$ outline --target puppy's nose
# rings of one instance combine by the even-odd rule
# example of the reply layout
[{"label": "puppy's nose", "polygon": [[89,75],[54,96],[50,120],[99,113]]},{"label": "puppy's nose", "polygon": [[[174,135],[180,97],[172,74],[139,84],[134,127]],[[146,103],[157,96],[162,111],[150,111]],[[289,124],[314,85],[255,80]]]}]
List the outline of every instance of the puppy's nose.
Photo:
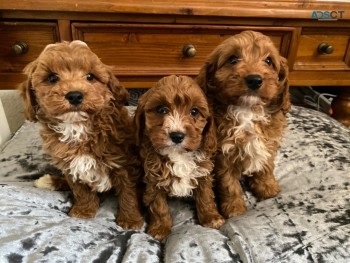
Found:
[{"label": "puppy's nose", "polygon": [[245,77],[245,80],[246,84],[250,89],[255,90],[259,89],[262,85],[263,84],[263,80],[261,76],[259,75],[249,75]]},{"label": "puppy's nose", "polygon": [[181,132],[171,132],[169,135],[172,141],[177,144],[181,143],[184,140],[185,134]]},{"label": "puppy's nose", "polygon": [[71,105],[75,105],[75,106],[80,104],[81,102],[82,104],[83,98],[83,94],[81,92],[75,91],[71,91],[73,92],[68,92],[65,96],[65,97]]}]

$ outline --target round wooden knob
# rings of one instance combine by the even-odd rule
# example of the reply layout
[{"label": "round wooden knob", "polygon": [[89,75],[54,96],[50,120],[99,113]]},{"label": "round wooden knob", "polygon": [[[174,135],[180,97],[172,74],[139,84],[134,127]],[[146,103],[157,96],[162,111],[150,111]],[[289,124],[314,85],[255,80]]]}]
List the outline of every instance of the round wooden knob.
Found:
[{"label": "round wooden knob", "polygon": [[332,54],[334,50],[332,45],[331,45],[327,43],[321,43],[318,47],[318,53],[321,54]]},{"label": "round wooden knob", "polygon": [[17,41],[12,47],[12,48],[17,55],[21,55],[27,53],[28,49],[28,45],[24,42],[20,41]]},{"label": "round wooden knob", "polygon": [[194,46],[189,44],[190,45],[185,45],[183,48],[183,53],[185,57],[194,57],[196,54],[196,50]]}]

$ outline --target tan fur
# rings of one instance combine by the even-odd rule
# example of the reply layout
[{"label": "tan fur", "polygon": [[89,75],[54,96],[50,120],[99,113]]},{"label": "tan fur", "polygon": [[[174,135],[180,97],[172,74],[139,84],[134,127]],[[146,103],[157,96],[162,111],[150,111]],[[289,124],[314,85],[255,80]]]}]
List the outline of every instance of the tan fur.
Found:
[{"label": "tan fur", "polygon": [[[285,115],[290,109],[288,79],[288,69],[286,59],[280,56],[278,51],[268,37],[260,33],[251,31],[245,31],[222,42],[211,54],[200,71],[197,81],[201,87],[206,93],[213,108],[218,129],[218,153],[216,158],[215,169],[218,185],[218,194],[220,201],[220,208],[223,215],[228,218],[241,214],[246,211],[246,206],[242,196],[242,191],[239,181],[242,174],[248,176],[249,184],[254,193],[260,198],[268,198],[276,196],[280,190],[279,184],[274,177],[274,161],[282,136],[286,121]],[[256,90],[250,89],[245,78],[249,75],[259,75],[263,81],[261,87]],[[233,54],[237,59],[232,60]]]},{"label": "tan fur", "polygon": [[[121,86],[109,67],[103,64],[84,42],[78,41],[49,44],[34,62],[29,64],[25,69],[28,79],[21,85],[20,90],[25,103],[25,115],[29,120],[36,121],[42,124],[41,134],[44,149],[51,157],[52,163],[62,171],[68,184],[74,195],[75,202],[68,215],[85,218],[94,217],[99,207],[97,192],[103,192],[112,188],[116,190],[119,200],[119,209],[117,215],[117,223],[124,228],[140,228],[143,224],[137,192],[137,186],[141,172],[139,168],[140,163],[137,156],[132,153],[133,141],[133,132],[132,120],[125,106],[128,94],[125,88]],[[79,105],[70,104],[66,95],[70,92],[80,92],[83,96],[83,100]],[[49,183],[54,189],[64,185],[58,178],[52,177]],[[57,82],[48,81],[55,74],[58,78]],[[88,78],[89,74],[93,74],[92,80]]]},{"label": "tan fur", "polygon": [[[216,135],[214,122],[209,110],[205,95],[195,82],[189,77],[172,75],[162,79],[151,89],[140,98],[135,115],[137,140],[140,147],[140,154],[144,163],[146,189],[144,195],[144,202],[148,209],[150,220],[148,228],[148,233],[158,239],[164,239],[171,231],[172,221],[167,202],[167,196],[195,196],[197,213],[200,224],[218,229],[225,221],[217,211],[212,188],[212,173],[213,166],[212,157],[216,150]],[[184,132],[185,138],[181,143],[175,144],[170,138],[170,133],[179,131]],[[158,111],[160,107],[164,107],[168,110],[163,114]],[[190,115],[193,109],[198,110],[198,114]]]},{"label": "tan fur", "polygon": [[69,190],[69,186],[67,182],[64,177],[55,175],[47,174],[45,174],[45,175],[34,181],[34,185],[38,188],[47,189],[54,191],[63,190]]}]

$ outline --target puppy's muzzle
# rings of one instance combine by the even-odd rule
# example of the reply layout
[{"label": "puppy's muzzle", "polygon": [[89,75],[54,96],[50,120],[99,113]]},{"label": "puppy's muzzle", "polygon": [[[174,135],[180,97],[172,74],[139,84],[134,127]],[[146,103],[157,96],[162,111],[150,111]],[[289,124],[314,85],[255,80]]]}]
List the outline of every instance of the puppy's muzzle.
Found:
[{"label": "puppy's muzzle", "polygon": [[65,96],[66,100],[68,100],[68,102],[72,105],[76,106],[82,103],[84,97],[82,93],[77,91],[71,91],[73,92],[68,92]]},{"label": "puppy's muzzle", "polygon": [[262,86],[263,82],[263,80],[261,76],[259,75],[249,75],[245,77],[245,82],[249,89],[250,88],[252,90],[257,90]]},{"label": "puppy's muzzle", "polygon": [[180,144],[184,139],[185,138],[185,134],[181,132],[171,132],[169,135],[173,143],[174,142],[176,144]]}]

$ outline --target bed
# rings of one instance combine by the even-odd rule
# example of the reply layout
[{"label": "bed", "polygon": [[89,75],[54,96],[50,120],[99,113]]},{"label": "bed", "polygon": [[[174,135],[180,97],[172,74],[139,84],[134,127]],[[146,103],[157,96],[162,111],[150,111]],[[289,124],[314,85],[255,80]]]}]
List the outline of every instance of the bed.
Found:
[{"label": "bed", "polygon": [[171,235],[162,242],[157,241],[145,233],[144,228],[140,231],[125,231],[115,224],[115,214],[117,203],[115,196],[109,193],[103,195],[101,206],[96,218],[87,220],[72,218],[66,215],[72,203],[72,196],[69,191],[55,192],[33,187],[33,181],[44,174],[57,172],[49,163],[48,158],[42,151],[38,124],[26,122],[0,152],[0,262],[172,262],[297,262],[350,262],[350,130],[328,116],[310,109],[294,106],[288,115],[288,129],[277,157],[275,173],[283,191],[275,198],[259,201],[251,194],[243,181],[244,195],[249,210],[244,215],[229,219],[218,231],[200,226],[195,217],[193,199],[169,199],[174,224]]}]

